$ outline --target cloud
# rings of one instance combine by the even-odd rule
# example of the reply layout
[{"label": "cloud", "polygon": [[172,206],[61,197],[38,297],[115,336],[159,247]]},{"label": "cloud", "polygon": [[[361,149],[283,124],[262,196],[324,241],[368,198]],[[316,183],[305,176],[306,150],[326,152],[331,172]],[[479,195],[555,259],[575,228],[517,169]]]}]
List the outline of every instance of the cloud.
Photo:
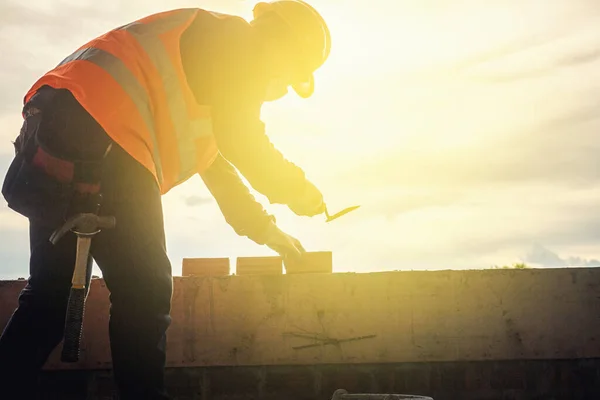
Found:
[{"label": "cloud", "polygon": [[570,67],[593,62],[600,60],[600,50],[596,49],[589,50],[583,51],[577,54],[573,54],[565,57],[557,61],[556,65],[562,67],[566,66]]},{"label": "cloud", "polygon": [[[554,44],[550,48],[555,54],[558,49],[564,48],[563,52],[568,54],[561,54],[553,56],[540,67],[538,62],[530,65],[516,66],[509,68],[505,68],[508,72],[501,72],[482,74],[476,74],[469,73],[469,67],[476,67],[481,65],[478,62],[473,65],[469,63],[455,67],[459,71],[465,74],[471,79],[497,84],[508,83],[521,80],[541,78],[559,72],[558,69],[563,68],[572,68],[594,63],[600,60],[600,51],[594,49],[590,50],[589,47],[595,47],[600,43],[588,43],[566,46],[562,46],[553,39],[549,39],[545,44]],[[521,64],[531,60],[532,55],[524,48],[519,50],[525,53],[521,58],[526,59]],[[549,56],[543,55],[533,55],[541,59]],[[493,62],[491,67],[486,63],[480,63],[493,70]],[[504,60],[501,56],[499,60]],[[529,60],[526,56],[530,56]]]},{"label": "cloud", "polygon": [[430,149],[394,148],[362,164],[338,171],[335,180],[366,188],[392,186],[398,189],[404,187],[429,187],[433,191],[456,189],[460,190],[480,185],[544,182],[548,184],[593,185],[600,183],[600,171],[597,160],[600,144],[597,140],[597,133],[600,128],[600,117],[597,113],[598,104],[590,104],[563,116],[556,116],[547,122],[540,123],[538,127],[525,131],[508,133],[475,148],[460,148],[434,151]]},{"label": "cloud", "polygon": [[214,202],[216,200],[212,199],[214,198],[197,195],[193,195],[191,196],[187,196],[184,201],[186,205],[191,207],[198,206]]},{"label": "cloud", "polygon": [[481,80],[494,83],[504,83],[527,79],[539,78],[555,72],[557,68],[562,68],[575,67],[584,64],[594,63],[600,59],[600,50],[589,50],[585,49],[581,52],[565,56],[556,60],[546,67],[522,71],[511,72],[493,76],[484,76]]},{"label": "cloud", "polygon": [[527,263],[542,267],[562,267],[566,266],[583,267],[600,267],[600,261],[593,259],[589,259],[573,256],[562,258],[556,253],[550,250],[538,243],[535,243],[523,259]]}]

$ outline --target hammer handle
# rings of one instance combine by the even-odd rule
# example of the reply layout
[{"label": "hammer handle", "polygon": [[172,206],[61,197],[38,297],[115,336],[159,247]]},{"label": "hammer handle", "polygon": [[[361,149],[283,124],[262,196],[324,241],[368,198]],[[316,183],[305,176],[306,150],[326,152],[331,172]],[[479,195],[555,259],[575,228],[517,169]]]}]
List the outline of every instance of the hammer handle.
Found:
[{"label": "hammer handle", "polygon": [[77,362],[79,360],[81,336],[82,336],[84,311],[86,294],[86,289],[71,288],[66,317],[64,339],[61,357],[61,361],[71,363]]},{"label": "hammer handle", "polygon": [[77,242],[76,259],[66,317],[65,326],[63,347],[61,355],[61,361],[73,363],[79,361],[80,346],[83,327],[83,321],[87,289],[86,287],[87,283],[88,268],[91,268],[90,261],[90,252],[89,254],[92,237],[78,235]]},{"label": "hammer handle", "polygon": [[78,289],[85,289],[87,282],[87,272],[88,267],[91,242],[91,237],[78,236],[77,240],[77,244],[76,257],[75,267],[72,279],[72,287]]}]

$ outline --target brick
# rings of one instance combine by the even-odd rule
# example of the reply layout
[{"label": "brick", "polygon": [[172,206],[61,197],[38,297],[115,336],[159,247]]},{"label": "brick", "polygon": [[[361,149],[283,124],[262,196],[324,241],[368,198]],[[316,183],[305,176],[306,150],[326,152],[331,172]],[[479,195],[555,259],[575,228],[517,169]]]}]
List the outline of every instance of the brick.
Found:
[{"label": "brick", "polygon": [[282,274],[282,258],[278,256],[270,256],[266,257],[238,257],[236,264],[236,275],[278,275]]},{"label": "brick", "polygon": [[286,261],[285,265],[286,269],[286,274],[316,273],[332,273],[332,252],[322,251],[318,252],[307,252],[300,262]]},{"label": "brick", "polygon": [[182,276],[226,276],[230,274],[230,262],[229,258],[184,258],[182,265]]}]

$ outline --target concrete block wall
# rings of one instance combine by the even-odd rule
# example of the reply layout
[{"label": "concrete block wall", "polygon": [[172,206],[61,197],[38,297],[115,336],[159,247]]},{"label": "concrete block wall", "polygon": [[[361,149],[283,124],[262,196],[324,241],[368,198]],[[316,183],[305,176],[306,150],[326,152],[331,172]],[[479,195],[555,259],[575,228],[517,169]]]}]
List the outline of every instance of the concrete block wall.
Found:
[{"label": "concrete block wall", "polygon": [[[181,399],[269,398],[269,393],[297,392],[300,398],[327,398],[331,388],[402,391],[451,399],[597,399],[600,352],[600,268],[575,268],[569,269],[390,272],[363,274],[306,274],[175,277],[172,320],[168,341],[168,361],[171,387],[181,387]],[[46,367],[47,374],[77,381],[73,386],[95,393],[111,385],[103,377],[111,366],[107,334],[108,294],[102,279],[95,279],[87,302],[82,359],[78,365],[63,365],[58,362],[59,347]],[[0,282],[0,325],[4,326],[16,304],[23,281]],[[227,376],[231,376],[229,388],[218,389]],[[268,377],[256,382],[255,375]],[[304,390],[293,389],[296,384]]]},{"label": "concrete block wall", "polygon": [[[339,364],[544,359],[600,358],[600,268],[573,269],[389,272],[362,274],[302,274],[205,277],[175,277],[172,312],[173,321],[168,338],[168,365],[172,367]],[[95,279],[87,301],[81,362],[74,365],[59,364],[57,349],[47,367],[51,369],[74,368],[93,369],[110,367],[108,332],[108,292],[102,279]],[[17,296],[25,281],[9,281],[0,283],[0,325],[4,326],[17,302]]]}]

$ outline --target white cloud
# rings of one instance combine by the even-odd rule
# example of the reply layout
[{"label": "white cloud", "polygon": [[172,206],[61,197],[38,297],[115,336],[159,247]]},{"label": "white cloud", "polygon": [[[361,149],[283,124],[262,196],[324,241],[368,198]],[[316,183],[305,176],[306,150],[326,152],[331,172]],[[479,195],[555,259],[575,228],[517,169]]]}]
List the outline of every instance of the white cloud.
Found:
[{"label": "white cloud", "polygon": [[525,256],[524,261],[531,266],[544,267],[563,267],[567,266],[574,267],[600,267],[600,262],[596,259],[587,259],[577,256],[570,256],[562,258],[556,253],[546,248],[542,245],[536,242]]}]

